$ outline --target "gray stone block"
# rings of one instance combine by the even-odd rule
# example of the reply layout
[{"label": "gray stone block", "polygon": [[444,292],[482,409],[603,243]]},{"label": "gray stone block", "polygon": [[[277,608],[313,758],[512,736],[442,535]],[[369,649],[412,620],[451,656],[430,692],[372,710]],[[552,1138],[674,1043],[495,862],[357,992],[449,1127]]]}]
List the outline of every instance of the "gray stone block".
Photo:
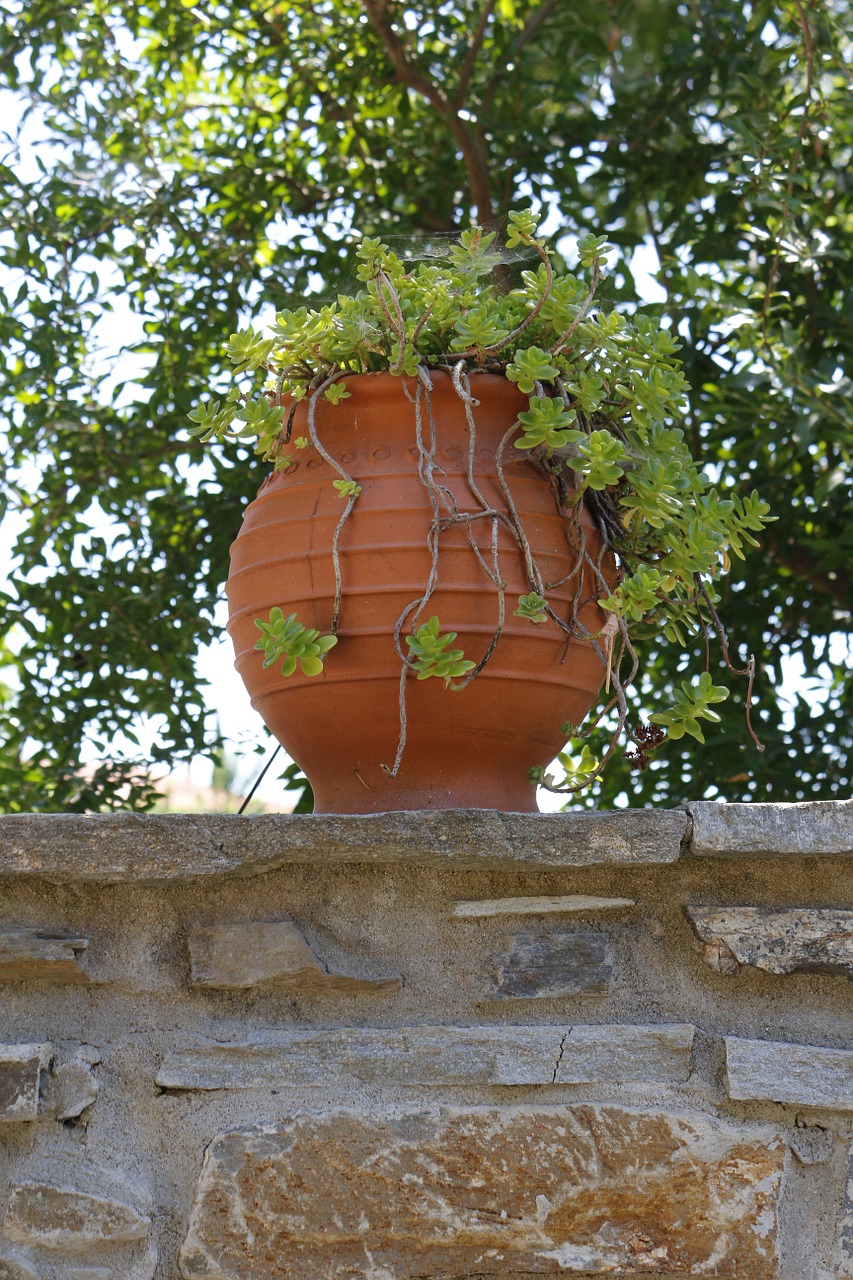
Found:
[{"label": "gray stone block", "polygon": [[510,951],[496,960],[496,986],[492,996],[496,999],[558,998],[586,994],[606,994],[612,976],[613,956],[608,935],[600,932],[575,930],[568,932],[553,932],[538,934],[519,934],[514,937]]},{"label": "gray stone block", "polygon": [[38,929],[2,929],[0,933],[0,981],[49,981],[59,983],[89,983],[91,979],[82,966],[81,960],[89,945],[89,939]]},{"label": "gray stone block", "polygon": [[853,911],[802,907],[779,910],[754,906],[712,907],[688,906],[685,910],[699,941],[698,950],[707,964],[720,973],[734,974],[745,964],[779,976],[797,971],[836,972],[853,978]]},{"label": "gray stone block", "polygon": [[4,1233],[9,1240],[47,1249],[72,1253],[85,1252],[94,1245],[121,1244],[144,1240],[151,1222],[130,1206],[119,1201],[39,1182],[18,1182],[12,1186]]},{"label": "gray stone block", "polygon": [[690,847],[692,853],[707,856],[770,856],[789,855],[805,857],[853,854],[853,800],[795,803],[735,803],[693,802],[686,806],[693,823]]},{"label": "gray stone block", "polygon": [[249,875],[292,864],[349,863],[375,865],[402,863],[464,869],[498,869],[516,865],[557,868],[605,864],[630,865],[663,864],[678,860],[690,823],[685,811],[645,810],[526,815],[479,810],[409,812],[363,816],[271,815],[266,816],[110,814],[106,815],[16,814],[0,816],[0,876],[43,876],[52,884],[81,881],[155,883],[190,881],[233,871]]},{"label": "gray stone block", "polygon": [[732,1099],[751,1101],[767,1101],[830,1109],[843,1112],[853,1111],[853,1052],[809,1045],[729,1037],[725,1039],[727,1090]]},{"label": "gray stone block", "polygon": [[198,987],[244,989],[270,983],[304,993],[320,993],[326,991],[361,993],[398,989],[402,983],[396,975],[380,978],[354,976],[333,971],[315,955],[298,927],[291,921],[249,921],[234,924],[197,927],[191,931],[188,940],[191,984]]},{"label": "gray stone block", "polygon": [[233,1044],[207,1043],[167,1054],[155,1081],[164,1090],[205,1090],[283,1087],[329,1087],[359,1081],[372,1084],[434,1086],[502,1085],[511,1086],[641,1081],[678,1082],[689,1076],[693,1028],[683,1024],[656,1026],[558,1026],[414,1027],[390,1030],[350,1028],[286,1032],[263,1040]]},{"label": "gray stone block", "polygon": [[590,1082],[619,1083],[654,1081],[661,1083],[683,1083],[690,1075],[695,1029],[691,1024],[631,1025],[600,1026],[581,1024],[571,1027],[564,1040],[555,1078],[556,1084],[578,1084]]},{"label": "gray stone block", "polygon": [[574,894],[572,895],[532,897],[513,897],[455,902],[452,913],[454,917],[479,919],[509,915],[535,915],[589,913],[622,910],[636,906],[635,899],[603,897],[588,895]]},{"label": "gray stone block", "polygon": [[38,1113],[42,1074],[47,1068],[52,1056],[51,1044],[30,1044],[0,1045],[0,1122],[7,1123],[36,1120]]},{"label": "gray stone block", "polygon": [[45,1078],[42,1114],[53,1117],[58,1120],[76,1119],[89,1107],[93,1105],[98,1095],[99,1085],[92,1068],[100,1062],[100,1054],[90,1046],[83,1046],[68,1060],[60,1064],[56,1064]]}]

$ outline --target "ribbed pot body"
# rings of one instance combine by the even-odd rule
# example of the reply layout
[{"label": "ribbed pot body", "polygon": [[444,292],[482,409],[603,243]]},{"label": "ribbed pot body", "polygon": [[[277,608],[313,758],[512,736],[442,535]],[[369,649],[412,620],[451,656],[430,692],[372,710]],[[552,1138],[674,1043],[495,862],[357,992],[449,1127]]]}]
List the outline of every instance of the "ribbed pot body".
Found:
[{"label": "ribbed pot body", "polygon": [[[512,615],[520,596],[531,591],[520,547],[502,522],[497,523],[500,576],[506,583],[506,617],[500,642],[487,665],[464,691],[454,693],[439,679],[405,678],[407,740],[397,776],[391,779],[381,766],[393,767],[400,733],[400,662],[393,635],[399,617],[423,592],[432,566],[427,540],[435,512],[419,473],[415,410],[399,378],[379,373],[346,379],[351,396],[337,405],[320,402],[315,421],[320,441],[362,488],[338,541],[343,591],[337,644],[318,677],[280,676],[279,665],[263,670],[255,621],[276,606],[325,634],[331,627],[335,586],[331,545],[344,505],[332,482],[340,476],[313,448],[289,447],[295,466],[268,479],[250,506],[232,550],[227,592],[237,668],[262,719],[312,781],[318,813],[354,813],[458,807],[536,812],[535,790],[526,776],[530,767],[547,765],[565,742],[564,722],[579,724],[595,701],[603,679],[603,667],[589,644],[571,642],[552,620],[539,624]],[[478,661],[488,646],[498,619],[498,593],[470,545],[473,537],[487,565],[492,563],[492,518],[477,518],[440,531],[437,587],[418,617],[410,613],[403,634],[437,614],[443,631],[454,630],[466,657]],[[508,444],[504,467],[510,492],[544,582],[557,582],[571,574],[577,563],[550,483],[525,455]],[[449,375],[438,372],[431,397],[437,484],[444,488],[440,517],[453,508],[474,515],[482,509],[467,480],[470,425]],[[499,375],[473,375],[476,484],[492,509],[507,512],[494,464],[498,445],[528,401],[514,386]],[[591,582],[576,575],[547,596],[561,616],[569,616],[576,592],[585,601],[580,616],[589,631],[599,630],[605,618],[590,598]],[[298,405],[291,440],[308,435],[305,403]],[[601,546],[592,519],[583,513],[588,548]],[[429,415],[423,407],[424,444],[430,445]]]}]

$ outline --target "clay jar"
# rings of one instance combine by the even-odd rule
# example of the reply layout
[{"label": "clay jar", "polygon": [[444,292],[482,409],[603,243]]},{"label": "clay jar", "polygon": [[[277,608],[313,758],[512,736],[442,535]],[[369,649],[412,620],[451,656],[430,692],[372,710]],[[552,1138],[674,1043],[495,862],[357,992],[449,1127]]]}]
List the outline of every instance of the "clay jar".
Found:
[{"label": "clay jar", "polygon": [[[394,627],[405,608],[422,594],[432,566],[427,541],[434,510],[419,475],[414,406],[399,377],[384,373],[347,377],[350,396],[337,405],[321,400],[316,409],[316,430],[324,446],[362,487],[339,541],[342,599],[337,642],[318,677],[280,676],[280,663],[264,670],[254,619],[266,620],[273,605],[324,634],[331,628],[335,588],[331,545],[344,505],[332,482],[340,476],[311,446],[300,449],[292,442],[308,435],[306,403],[298,405],[288,451],[295,465],[265,481],[233,545],[227,591],[236,664],[259,714],[313,783],[317,813],[367,813],[405,809],[482,808],[536,813],[535,789],[526,775],[532,766],[546,766],[565,742],[564,723],[579,724],[595,701],[605,672],[589,643],[570,641],[552,620],[539,624],[512,615],[520,597],[531,590],[521,552],[509,529],[499,524],[500,574],[507,584],[504,632],[489,663],[464,691],[452,692],[441,679],[406,677],[407,740],[397,776],[390,778],[381,766],[393,767],[400,731],[399,699],[401,663],[394,644]],[[437,587],[415,624],[438,614],[442,632],[454,631],[466,657],[478,662],[489,645],[498,617],[498,594],[471,547],[472,536],[491,565],[492,519],[477,519],[441,531]],[[511,441],[503,453],[506,481],[545,583],[557,582],[571,573],[576,563],[550,482]],[[499,511],[508,510],[495,472],[496,449],[528,399],[499,374],[471,376],[476,436],[474,449],[476,482],[487,502]],[[449,373],[432,372],[431,411],[436,430],[435,479],[451,493],[460,513],[482,510],[467,481],[469,425]],[[605,617],[591,599],[590,574],[581,584],[583,626],[600,630]],[[547,595],[559,615],[568,618],[579,574]],[[584,511],[585,536],[592,555],[601,544],[592,518]],[[430,430],[425,404],[422,423],[427,442]],[[416,382],[405,379],[413,399]]]}]

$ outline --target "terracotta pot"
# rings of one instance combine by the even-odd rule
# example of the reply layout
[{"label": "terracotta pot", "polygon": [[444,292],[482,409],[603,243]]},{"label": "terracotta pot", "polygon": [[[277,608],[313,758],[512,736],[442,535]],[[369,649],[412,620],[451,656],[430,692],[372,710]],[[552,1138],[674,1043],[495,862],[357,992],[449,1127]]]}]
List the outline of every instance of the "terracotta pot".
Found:
[{"label": "terracotta pot", "polygon": [[[564,722],[580,723],[598,696],[604,669],[589,645],[568,639],[552,620],[539,625],[513,615],[519,596],[530,591],[521,553],[510,532],[500,524],[500,571],[507,584],[507,615],[502,637],[487,666],[463,692],[453,692],[439,679],[406,678],[407,741],[398,774],[390,779],[380,766],[393,766],[399,735],[400,662],[393,639],[395,624],[406,606],[421,596],[431,567],[426,538],[432,515],[428,495],[418,476],[414,409],[399,378],[377,373],[347,378],[351,397],[336,405],[321,401],[315,417],[319,438],[363,488],[339,541],[343,594],[337,645],[326,658],[323,675],[281,677],[278,665],[263,671],[254,619],[266,619],[273,605],[327,634],[335,600],[331,541],[343,507],[332,481],[339,477],[314,449],[289,447],[295,466],[268,479],[249,508],[233,548],[227,590],[236,664],[259,714],[313,783],[317,813],[366,813],[392,810],[469,807],[536,812],[535,790],[526,776],[531,766],[546,766],[565,743]],[[441,532],[438,585],[418,623],[437,613],[443,631],[454,630],[467,658],[479,661],[494,634],[498,596],[471,548],[468,527],[489,562],[492,520],[482,519]],[[510,444],[504,457],[507,482],[546,584],[570,574],[575,562],[550,484],[530,461]],[[498,444],[527,402],[517,388],[499,375],[472,375],[476,429],[476,472],[482,493],[497,510],[506,510],[493,463]],[[438,372],[432,397],[441,483],[451,491],[461,511],[478,511],[465,474],[469,437],[465,413],[448,374]],[[567,617],[578,577],[547,595],[559,613]],[[604,625],[601,610],[587,599],[580,617],[592,632]],[[308,436],[305,403],[297,408],[292,437]],[[583,513],[588,545],[601,546],[590,516]]]}]

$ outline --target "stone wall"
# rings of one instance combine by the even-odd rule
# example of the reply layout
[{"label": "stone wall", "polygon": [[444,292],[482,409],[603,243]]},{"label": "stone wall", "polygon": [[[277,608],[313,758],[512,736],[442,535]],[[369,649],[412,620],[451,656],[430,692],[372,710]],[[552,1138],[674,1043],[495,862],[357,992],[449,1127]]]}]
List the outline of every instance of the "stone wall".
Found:
[{"label": "stone wall", "polygon": [[797,805],[695,805],[686,810],[528,816],[471,812],[356,817],[8,816],[0,822],[0,1280],[453,1280],[550,1274],[738,1280],[848,1280],[853,1274],[853,802]]}]

